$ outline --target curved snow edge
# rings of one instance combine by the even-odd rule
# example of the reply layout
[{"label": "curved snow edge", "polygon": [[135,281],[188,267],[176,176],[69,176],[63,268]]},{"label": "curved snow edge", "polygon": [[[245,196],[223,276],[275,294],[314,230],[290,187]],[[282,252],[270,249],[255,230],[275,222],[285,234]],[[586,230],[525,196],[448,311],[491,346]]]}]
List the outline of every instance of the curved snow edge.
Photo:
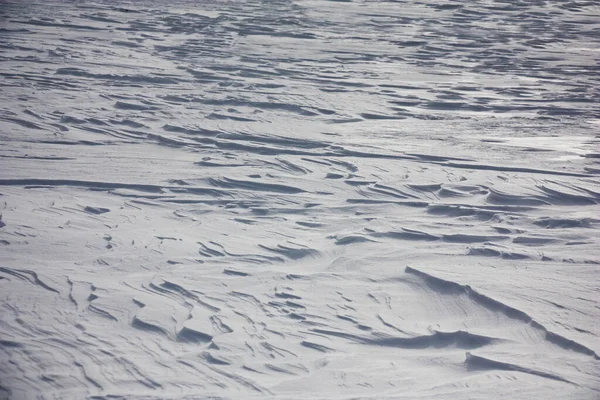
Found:
[{"label": "curved snow edge", "polygon": [[429,285],[448,291],[465,294],[474,301],[483,306],[489,309],[501,312],[510,318],[519,320],[529,324],[534,328],[544,332],[546,340],[563,348],[594,357],[596,360],[600,360],[600,356],[593,350],[588,347],[549,330],[526,313],[487,296],[478,292],[468,285],[463,285],[436,277],[411,267],[407,266],[404,272],[412,274],[421,278]]}]

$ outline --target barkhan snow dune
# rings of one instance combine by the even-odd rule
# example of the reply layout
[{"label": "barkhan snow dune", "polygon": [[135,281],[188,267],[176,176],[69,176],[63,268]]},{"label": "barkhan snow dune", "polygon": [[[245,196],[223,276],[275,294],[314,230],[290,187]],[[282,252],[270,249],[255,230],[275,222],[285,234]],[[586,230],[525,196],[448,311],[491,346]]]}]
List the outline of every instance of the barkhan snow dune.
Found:
[{"label": "barkhan snow dune", "polygon": [[0,2],[0,398],[38,399],[596,399],[600,398],[600,9],[596,1],[423,0],[419,1],[139,1],[124,3],[88,1]]}]

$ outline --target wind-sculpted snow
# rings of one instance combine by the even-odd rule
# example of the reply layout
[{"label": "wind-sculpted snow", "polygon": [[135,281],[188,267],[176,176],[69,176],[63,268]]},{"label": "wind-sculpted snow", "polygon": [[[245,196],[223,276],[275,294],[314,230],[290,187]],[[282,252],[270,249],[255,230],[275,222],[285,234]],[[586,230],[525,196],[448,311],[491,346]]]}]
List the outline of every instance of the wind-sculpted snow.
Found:
[{"label": "wind-sculpted snow", "polygon": [[596,399],[600,394],[600,339],[598,297],[600,254],[600,52],[599,7],[592,1],[517,2],[493,1],[283,1],[138,1],[117,7],[114,2],[1,2],[0,15],[0,398],[110,399],[115,398],[323,399],[508,398]]}]

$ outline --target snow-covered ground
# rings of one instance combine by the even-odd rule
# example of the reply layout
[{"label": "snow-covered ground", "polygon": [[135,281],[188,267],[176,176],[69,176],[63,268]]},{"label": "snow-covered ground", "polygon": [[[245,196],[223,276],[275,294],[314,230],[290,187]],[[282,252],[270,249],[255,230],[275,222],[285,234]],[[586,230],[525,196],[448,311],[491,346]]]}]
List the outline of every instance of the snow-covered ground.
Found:
[{"label": "snow-covered ground", "polygon": [[596,1],[429,0],[417,1],[187,1],[137,1],[116,6],[114,2],[0,2],[0,398],[23,399],[139,398],[312,399],[598,399],[600,395],[600,7]]}]

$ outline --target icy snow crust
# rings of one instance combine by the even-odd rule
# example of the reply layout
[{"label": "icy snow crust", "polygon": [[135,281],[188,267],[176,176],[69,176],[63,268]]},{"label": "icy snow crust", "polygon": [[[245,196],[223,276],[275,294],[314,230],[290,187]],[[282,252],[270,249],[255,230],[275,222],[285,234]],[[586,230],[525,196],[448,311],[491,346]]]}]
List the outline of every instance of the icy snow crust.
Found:
[{"label": "icy snow crust", "polygon": [[420,2],[249,1],[135,2],[117,7],[109,2],[1,2],[0,14],[0,399],[56,398],[395,399],[597,399],[600,395],[599,285],[600,241],[600,81],[600,9],[594,1],[491,1],[452,2],[427,0]]}]

